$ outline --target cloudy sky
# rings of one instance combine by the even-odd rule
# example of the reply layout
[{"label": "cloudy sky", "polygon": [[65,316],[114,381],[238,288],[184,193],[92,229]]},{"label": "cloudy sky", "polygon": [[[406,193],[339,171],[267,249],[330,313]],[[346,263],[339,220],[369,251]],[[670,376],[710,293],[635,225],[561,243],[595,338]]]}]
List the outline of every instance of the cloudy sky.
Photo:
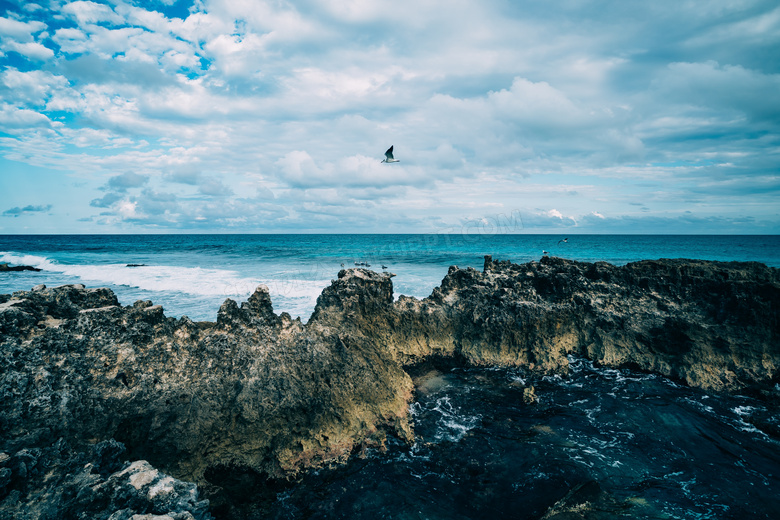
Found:
[{"label": "cloudy sky", "polygon": [[[776,0],[563,0],[552,2],[540,0],[153,0],[63,1],[0,0],[0,233],[337,232],[452,232],[470,221],[509,222],[521,233],[780,233],[780,6]],[[400,163],[380,164],[391,144]]]}]

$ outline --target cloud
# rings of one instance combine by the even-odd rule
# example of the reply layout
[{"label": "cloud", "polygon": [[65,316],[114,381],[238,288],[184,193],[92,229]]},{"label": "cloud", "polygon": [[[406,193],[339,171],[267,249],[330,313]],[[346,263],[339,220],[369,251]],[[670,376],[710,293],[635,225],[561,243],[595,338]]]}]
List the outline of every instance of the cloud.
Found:
[{"label": "cloud", "polygon": [[48,117],[36,111],[12,106],[4,103],[0,105],[0,129],[13,133],[13,129],[28,129],[32,127],[48,127],[51,123]]},{"label": "cloud", "polygon": [[275,163],[280,169],[284,181],[297,188],[338,187],[377,187],[414,185],[418,186],[431,184],[432,180],[431,176],[423,174],[418,167],[405,167],[397,163],[391,165],[383,164],[377,158],[360,155],[339,158],[334,162],[317,163],[306,151],[295,150],[286,154]]},{"label": "cloud", "polygon": [[188,185],[196,185],[200,183],[202,178],[202,175],[200,171],[185,167],[183,168],[178,168],[174,171],[166,175],[166,181]]},{"label": "cloud", "polygon": [[226,186],[218,179],[209,179],[199,185],[199,192],[204,195],[219,197],[226,197],[234,194],[233,190]]},{"label": "cloud", "polygon": [[112,10],[110,6],[89,1],[78,0],[67,4],[63,6],[62,12],[75,17],[79,25],[85,25],[95,23],[110,23],[115,24],[122,23],[123,19]]},{"label": "cloud", "polygon": [[50,204],[46,205],[28,205],[24,207],[14,207],[4,211],[1,215],[5,216],[18,217],[25,214],[32,213],[43,213],[47,212],[51,210],[53,206]]},{"label": "cloud", "polygon": [[130,188],[138,188],[144,186],[150,179],[146,176],[137,174],[133,172],[127,172],[110,178],[107,184],[108,187],[123,192]]},{"label": "cloud", "polygon": [[174,214],[179,211],[179,203],[175,194],[163,192],[157,192],[150,189],[145,189],[140,196],[134,198],[134,202],[139,211],[147,215],[155,216],[162,215],[167,213]]},{"label": "cloud", "polygon": [[26,22],[4,17],[0,17],[0,34],[4,38],[12,38],[18,41],[27,42],[32,40],[34,34],[43,31],[47,27],[45,23],[40,21],[35,20]]},{"label": "cloud", "polygon": [[[284,230],[339,229],[421,231],[445,228],[493,212],[521,209],[536,229],[632,230],[639,220],[672,226],[681,209],[694,212],[691,225],[709,229],[717,216],[768,230],[761,222],[776,222],[777,156],[780,122],[778,49],[780,8],[768,1],[692,3],[664,1],[627,8],[616,3],[567,2],[554,9],[541,3],[411,1],[286,3],[215,0],[190,2],[57,1],[43,9],[24,2],[6,8],[0,25],[0,159],[79,179],[81,192],[63,192],[72,215],[84,218],[85,209],[104,212],[93,219],[112,229]],[[400,164],[380,164],[384,150],[393,143]],[[32,173],[16,178],[18,187],[32,189],[39,180]],[[23,208],[8,190],[1,190],[0,205]]]},{"label": "cloud", "polygon": [[2,92],[5,99],[28,104],[35,107],[44,108],[46,102],[53,95],[67,88],[69,83],[66,77],[39,70],[27,71],[21,71],[12,67],[10,67],[0,73],[0,83],[9,90]]},{"label": "cloud", "polygon": [[748,115],[751,119],[777,122],[780,115],[780,101],[774,93],[780,91],[780,74],[769,74],[747,69],[738,65],[721,65],[715,61],[708,61],[704,63],[673,63],[654,81],[654,85],[668,101],[700,107],[708,111],[703,116],[711,118],[713,113],[723,114],[732,118],[741,114]]},{"label": "cloud", "polygon": [[108,208],[118,201],[122,200],[123,196],[119,194],[115,193],[106,193],[102,198],[94,199],[90,202],[90,206],[100,208]]},{"label": "cloud", "polygon": [[43,45],[37,42],[23,42],[23,43],[12,41],[13,42],[3,43],[0,47],[3,51],[13,51],[33,60],[40,61],[45,61],[54,57],[54,51]]}]

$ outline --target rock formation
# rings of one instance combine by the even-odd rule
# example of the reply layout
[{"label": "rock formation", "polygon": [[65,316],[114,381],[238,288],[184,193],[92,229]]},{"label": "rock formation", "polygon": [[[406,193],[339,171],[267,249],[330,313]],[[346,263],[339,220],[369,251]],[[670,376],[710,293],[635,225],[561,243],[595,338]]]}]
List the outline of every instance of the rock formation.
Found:
[{"label": "rock formation", "polygon": [[33,271],[38,272],[42,269],[31,266],[24,265],[11,266],[7,263],[0,263],[0,272],[8,272],[29,271]]},{"label": "rock formation", "polygon": [[208,511],[209,501],[199,499],[199,489],[194,483],[184,482],[164,474],[143,460],[123,464],[120,459],[125,449],[123,445],[113,440],[100,442],[81,452],[74,450],[62,439],[50,447],[20,450],[12,456],[0,452],[0,518],[12,518],[16,520],[31,520],[68,518],[90,520],[105,518],[112,520],[128,520],[142,518],[153,518],[159,520],[208,520],[214,518]]},{"label": "rock formation", "polygon": [[[404,367],[427,359],[447,358],[474,365],[524,366],[533,371],[565,373],[569,355],[585,356],[607,366],[632,366],[683,380],[691,385],[718,391],[753,391],[775,396],[780,362],[780,277],[778,270],[755,263],[721,263],[686,260],[643,261],[618,267],[604,263],[580,263],[552,257],[521,265],[486,258],[483,271],[453,267],[428,299],[393,298],[391,274],[361,269],[344,270],[320,296],[309,323],[274,313],[267,288],[262,286],[242,305],[226,299],[213,323],[165,317],[162,308],[144,300],[122,308],[112,291],[75,285],[22,291],[0,297],[0,452],[0,512],[12,503],[47,503],[48,497],[26,489],[20,472],[7,465],[27,450],[50,450],[65,442],[76,455],[49,457],[51,467],[76,468],[67,460],[92,460],[99,443],[116,442],[127,448],[126,459],[147,461],[173,477],[161,487],[176,486],[174,477],[196,482],[214,498],[218,476],[242,471],[263,478],[289,478],[308,468],[338,463],[368,447],[382,448],[388,434],[412,441],[408,412],[414,386]],[[125,475],[140,468],[140,462],[135,466],[64,473],[90,489],[105,489],[99,503],[115,510],[161,511],[130,498],[151,492],[142,486],[130,494],[118,491]],[[169,510],[173,514],[205,517],[196,495]],[[143,465],[142,472],[160,471]]]},{"label": "rock formation", "polygon": [[523,265],[495,261],[486,256],[484,271],[452,269],[430,298],[419,302],[401,298],[397,306],[412,314],[445,316],[451,329],[448,347],[440,341],[428,341],[427,348],[419,342],[415,357],[451,350],[472,364],[522,365],[547,371],[565,371],[570,353],[585,357],[607,366],[638,368],[685,381],[689,385],[713,391],[772,390],[777,381],[780,355],[780,270],[757,263],[727,263],[690,260],[665,260],[636,262],[619,267],[602,262],[584,263],[549,257]]}]

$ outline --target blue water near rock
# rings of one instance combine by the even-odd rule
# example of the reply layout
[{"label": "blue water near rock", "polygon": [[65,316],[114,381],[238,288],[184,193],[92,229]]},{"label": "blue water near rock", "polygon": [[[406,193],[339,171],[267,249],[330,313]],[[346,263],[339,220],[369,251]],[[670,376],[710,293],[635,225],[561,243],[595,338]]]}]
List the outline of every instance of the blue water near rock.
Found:
[{"label": "blue water near rock", "polygon": [[[387,452],[354,458],[344,467],[310,474],[300,483],[267,499],[244,504],[237,516],[244,518],[346,519],[353,518],[484,520],[502,518],[541,520],[569,492],[581,490],[565,518],[610,519],[625,518],[694,520],[749,519],[780,519],[780,411],[776,406],[745,396],[718,396],[684,386],[658,375],[596,367],[586,360],[571,358],[569,376],[539,377],[519,369],[460,368],[433,370],[424,376],[411,408],[417,440],[413,446],[393,444]],[[523,387],[534,385],[539,401],[534,404],[523,403]]]},{"label": "blue water near rock", "polygon": [[40,283],[50,286],[77,283],[90,287],[110,287],[123,305],[129,305],[140,299],[162,305],[168,316],[214,321],[219,307],[227,297],[242,302],[262,283],[269,287],[275,311],[289,313],[306,321],[313,311],[318,294],[336,277],[342,265],[355,268],[355,262],[370,264],[373,270],[395,272],[394,293],[424,298],[439,284],[450,266],[482,268],[484,255],[519,262],[537,260],[547,251],[549,255],[584,261],[605,261],[619,265],[643,259],[686,258],[731,261],[757,261],[780,268],[780,236],[557,235],[501,234],[490,228],[472,227],[460,233],[415,235],[0,235],[0,262],[41,267],[41,272],[0,273],[0,293],[27,290]]}]

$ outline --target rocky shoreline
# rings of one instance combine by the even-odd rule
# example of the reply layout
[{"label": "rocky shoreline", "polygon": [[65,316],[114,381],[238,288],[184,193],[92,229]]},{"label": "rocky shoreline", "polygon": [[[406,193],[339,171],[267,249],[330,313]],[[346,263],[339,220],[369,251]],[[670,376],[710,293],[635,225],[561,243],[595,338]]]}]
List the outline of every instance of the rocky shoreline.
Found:
[{"label": "rocky shoreline", "polygon": [[320,296],[309,323],[274,313],[267,288],[261,286],[244,304],[226,300],[213,323],[165,317],[162,308],[144,300],[123,308],[109,289],[88,289],[78,285],[34,289],[0,297],[0,518],[109,518],[117,520],[145,514],[165,515],[173,519],[210,519],[207,499],[217,504],[227,475],[245,475],[257,479],[291,479],[312,468],[337,464],[371,449],[384,449],[388,435],[410,442],[414,440],[408,409],[415,390],[407,367],[433,359],[476,366],[520,366],[539,373],[566,374],[569,355],[583,356],[605,366],[630,367],[658,373],[713,392],[745,392],[778,401],[780,376],[780,270],[757,263],[725,263],[690,260],[652,260],[617,266],[544,257],[538,262],[515,264],[486,257],[483,271],[453,267],[428,299],[393,298],[392,274],[360,269],[345,269]]}]

